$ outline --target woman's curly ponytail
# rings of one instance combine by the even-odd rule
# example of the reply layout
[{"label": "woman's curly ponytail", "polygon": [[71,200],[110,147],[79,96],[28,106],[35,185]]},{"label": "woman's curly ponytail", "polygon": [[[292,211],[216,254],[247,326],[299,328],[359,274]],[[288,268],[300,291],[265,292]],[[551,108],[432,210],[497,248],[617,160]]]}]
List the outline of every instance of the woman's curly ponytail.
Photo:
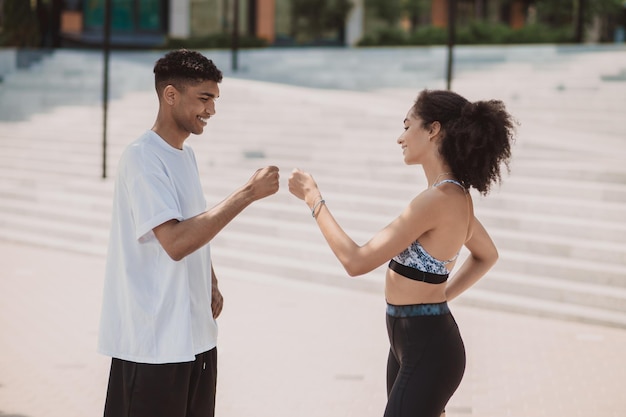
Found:
[{"label": "woman's curly ponytail", "polygon": [[503,103],[497,100],[470,102],[454,92],[437,90],[431,91],[423,90],[414,104],[414,113],[421,118],[426,127],[436,120],[441,124],[443,133],[439,149],[442,156],[449,165],[452,172],[466,188],[473,187],[484,195],[488,194],[493,183],[500,183],[501,179],[500,167],[504,164],[508,171],[511,154],[511,143],[514,139],[515,123],[511,115],[507,112]]}]

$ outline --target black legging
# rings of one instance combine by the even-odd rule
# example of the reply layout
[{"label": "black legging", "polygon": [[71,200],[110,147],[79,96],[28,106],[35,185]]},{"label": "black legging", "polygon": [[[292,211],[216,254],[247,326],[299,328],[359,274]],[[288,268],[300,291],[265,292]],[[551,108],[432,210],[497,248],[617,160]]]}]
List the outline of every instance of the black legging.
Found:
[{"label": "black legging", "polygon": [[445,302],[439,304],[404,306],[388,306],[387,327],[391,346],[387,366],[387,383],[388,401],[384,417],[439,417],[448,401],[459,385],[464,373],[466,360],[463,342],[456,323]]}]

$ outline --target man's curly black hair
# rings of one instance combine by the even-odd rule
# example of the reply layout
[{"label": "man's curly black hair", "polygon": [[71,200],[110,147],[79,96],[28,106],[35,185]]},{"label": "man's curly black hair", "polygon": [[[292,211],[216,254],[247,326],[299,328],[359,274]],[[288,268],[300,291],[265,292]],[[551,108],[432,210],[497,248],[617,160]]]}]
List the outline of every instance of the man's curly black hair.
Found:
[{"label": "man's curly black hair", "polygon": [[182,92],[187,85],[193,85],[205,81],[210,81],[221,82],[223,77],[222,73],[215,65],[212,60],[208,59],[201,53],[185,49],[179,49],[168,53],[157,61],[154,67],[155,81],[155,88],[159,94],[169,83]]},{"label": "man's curly black hair", "polygon": [[470,102],[456,93],[443,90],[422,90],[412,108],[412,113],[423,121],[423,127],[428,128],[435,121],[440,122],[443,135],[439,149],[440,153],[460,182],[467,188],[473,187],[483,195],[488,194],[493,183],[501,183],[501,164],[505,165],[508,171],[511,154],[511,145],[514,140],[515,128],[517,123],[507,111],[503,102],[495,100]]}]

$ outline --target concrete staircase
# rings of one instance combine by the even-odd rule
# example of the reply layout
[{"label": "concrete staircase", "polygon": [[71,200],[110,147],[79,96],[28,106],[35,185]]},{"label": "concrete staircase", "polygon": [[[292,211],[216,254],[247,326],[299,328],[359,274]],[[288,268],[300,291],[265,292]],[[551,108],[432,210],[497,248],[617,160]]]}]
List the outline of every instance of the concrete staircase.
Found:
[{"label": "concrete staircase", "polygon": [[[376,66],[368,71],[367,62],[377,62],[380,54],[403,61],[394,67],[399,79],[408,80],[417,55],[424,61],[444,55],[437,49],[348,51],[345,56],[333,50],[275,50],[242,52],[245,72],[230,75],[225,52],[208,53],[226,73],[216,115],[201,137],[192,137],[209,204],[214,204],[247,180],[255,169],[270,163],[281,167],[281,192],[246,209],[212,244],[216,270],[224,279],[233,274],[288,277],[382,293],[384,266],[358,279],[348,278],[325,244],[305,205],[287,193],[286,180],[294,166],[313,172],[333,213],[352,237],[362,243],[393,219],[425,184],[420,168],[403,166],[396,140],[403,118],[419,88],[443,88],[438,64],[419,73],[421,78],[403,88],[391,82],[368,89],[353,83],[344,89],[320,89],[254,81],[279,79],[279,66],[262,65],[282,59],[285,78],[297,85],[298,78],[320,83],[334,73],[340,81],[361,68],[357,79],[376,81]],[[618,74],[626,68],[625,53],[607,48],[562,51],[553,47],[537,47],[533,55],[528,48],[461,49],[454,89],[471,99],[499,97],[522,123],[510,175],[486,198],[475,195],[476,213],[495,239],[501,255],[496,267],[457,302],[497,309],[626,327],[626,130],[623,126],[623,110],[626,106],[626,82],[606,80],[606,67]],[[102,112],[100,102],[101,57],[92,51],[58,51],[29,69],[7,75],[0,88],[0,238],[102,256],[106,251],[113,184],[111,179],[100,180]],[[152,125],[156,112],[151,70],[158,53],[115,53],[112,58],[112,100],[109,110],[108,172],[112,175],[123,147]],[[329,73],[320,74],[319,61],[328,62]],[[301,65],[308,59],[313,70]]]}]

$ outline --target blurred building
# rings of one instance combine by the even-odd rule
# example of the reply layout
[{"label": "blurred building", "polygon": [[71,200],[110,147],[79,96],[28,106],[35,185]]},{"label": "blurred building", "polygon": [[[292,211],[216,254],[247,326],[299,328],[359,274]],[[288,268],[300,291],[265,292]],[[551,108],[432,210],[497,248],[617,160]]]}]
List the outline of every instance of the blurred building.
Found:
[{"label": "blurred building", "polygon": [[[201,37],[219,33],[232,33],[234,10],[238,10],[238,27],[241,34],[265,39],[271,45],[281,45],[298,44],[294,30],[293,0],[112,0],[112,43],[124,46],[142,47],[162,44],[166,38],[186,39],[192,37]],[[64,0],[61,13],[61,33],[64,40],[86,44],[98,44],[102,40],[105,0]],[[458,19],[483,18],[494,19],[518,28],[524,25],[527,6],[526,0],[458,0]],[[322,37],[310,41],[320,44],[335,44],[354,45],[369,30],[376,27],[377,17],[365,9],[364,0],[351,0],[352,5],[343,23],[338,25],[335,30],[325,30]],[[448,0],[424,0],[430,3],[428,13],[422,15],[418,23],[442,27],[447,25]]]},{"label": "blurred building", "polygon": [[[191,37],[200,37],[232,30],[234,0],[111,0],[112,8],[112,42],[120,46],[137,47],[159,45],[167,38],[187,39]],[[66,41],[85,44],[96,44],[102,41],[105,7],[105,0],[65,0],[65,7],[61,14],[61,34]],[[239,0],[240,32],[265,38],[271,43],[275,35],[275,0]]]}]

